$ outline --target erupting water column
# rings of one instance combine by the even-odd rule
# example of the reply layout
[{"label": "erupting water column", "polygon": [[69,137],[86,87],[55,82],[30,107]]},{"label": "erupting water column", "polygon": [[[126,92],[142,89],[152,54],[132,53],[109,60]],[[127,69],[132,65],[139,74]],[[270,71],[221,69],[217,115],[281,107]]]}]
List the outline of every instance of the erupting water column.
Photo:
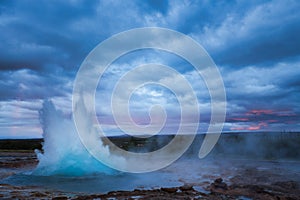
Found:
[{"label": "erupting water column", "polygon": [[[61,111],[56,109],[52,102],[49,100],[45,100],[39,114],[43,130],[43,136],[44,140],[43,145],[43,152],[36,150],[36,152],[39,162],[37,168],[33,171],[33,175],[47,176],[52,175],[56,175],[79,176],[98,173],[113,174],[118,172],[106,166],[91,156],[81,142],[72,119],[66,119]],[[109,155],[109,149],[104,147],[100,138],[97,142],[103,147],[104,154]]]}]

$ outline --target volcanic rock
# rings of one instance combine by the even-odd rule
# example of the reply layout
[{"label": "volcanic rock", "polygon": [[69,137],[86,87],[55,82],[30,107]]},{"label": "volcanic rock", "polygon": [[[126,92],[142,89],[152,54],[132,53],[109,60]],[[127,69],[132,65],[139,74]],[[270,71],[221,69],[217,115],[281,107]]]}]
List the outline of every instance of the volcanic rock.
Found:
[{"label": "volcanic rock", "polygon": [[224,180],[221,178],[217,178],[212,184],[211,182],[210,189],[210,190],[212,193],[217,192],[217,193],[221,191],[219,190],[223,191],[228,190],[228,187],[226,183],[222,181]]},{"label": "volcanic rock", "polygon": [[170,193],[173,193],[177,192],[178,188],[161,188],[162,191]]},{"label": "volcanic rock", "polygon": [[180,190],[183,191],[189,191],[194,190],[193,186],[192,185],[188,185],[186,184],[184,185],[179,187]]}]

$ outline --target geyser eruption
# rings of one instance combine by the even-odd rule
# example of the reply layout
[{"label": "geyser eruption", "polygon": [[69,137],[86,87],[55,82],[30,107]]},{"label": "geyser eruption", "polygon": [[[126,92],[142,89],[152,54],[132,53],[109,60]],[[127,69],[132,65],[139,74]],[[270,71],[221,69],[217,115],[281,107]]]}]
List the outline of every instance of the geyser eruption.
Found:
[{"label": "geyser eruption", "polygon": [[[49,100],[45,100],[39,114],[43,130],[43,136],[44,140],[43,147],[43,152],[36,150],[37,155],[39,162],[37,167],[33,172],[34,175],[40,175],[44,176],[55,175],[59,175],[78,176],[98,173],[113,174],[117,173],[117,171],[113,170],[94,158],[86,149],[81,142],[72,119],[66,119],[61,111],[56,109],[52,102]],[[109,158],[110,154],[109,149],[103,145],[100,138],[91,138],[94,140],[94,144],[101,146],[101,152]],[[81,120],[87,120],[86,118]]]}]

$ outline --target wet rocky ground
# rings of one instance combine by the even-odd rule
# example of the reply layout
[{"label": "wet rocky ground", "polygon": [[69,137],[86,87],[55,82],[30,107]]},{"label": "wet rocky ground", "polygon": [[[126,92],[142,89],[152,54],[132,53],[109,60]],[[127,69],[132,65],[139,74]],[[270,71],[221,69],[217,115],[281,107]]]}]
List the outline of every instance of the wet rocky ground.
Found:
[{"label": "wet rocky ground", "polygon": [[17,150],[19,151],[7,150],[1,150],[0,153],[0,180],[20,172],[21,171],[29,170],[33,168],[37,165],[38,161],[36,155],[33,151],[24,151]]},{"label": "wet rocky ground", "polygon": [[[69,192],[56,190],[35,186],[24,186],[0,183],[0,199],[107,199],[111,200],[118,199],[214,199],[218,200],[225,199],[239,199],[243,200],[252,199],[272,199],[276,200],[287,199],[300,199],[300,174],[298,168],[300,164],[296,162],[286,163],[283,164],[278,162],[270,161],[269,165],[275,167],[270,170],[270,168],[257,167],[253,162],[243,165],[242,163],[239,168],[233,173],[228,169],[229,173],[221,173],[222,177],[218,177],[214,174],[207,174],[205,180],[187,182],[182,180],[182,185],[177,187],[165,187],[149,189],[138,188],[131,191],[112,191],[105,193],[95,193]],[[33,152],[24,152],[2,151],[0,154],[0,176],[2,180],[14,174],[24,171],[32,169],[36,166],[37,160]],[[286,171],[282,171],[283,166],[294,166]]]},{"label": "wet rocky ground", "polygon": [[[33,149],[41,149],[42,139],[28,140],[0,140],[0,199],[107,199],[111,200],[120,199],[220,199],[235,199],[246,200],[250,199],[277,200],[300,199],[300,133],[287,133],[266,134],[258,133],[256,134],[223,134],[218,143],[212,152],[210,160],[201,161],[196,157],[200,146],[196,143],[186,152],[184,158],[157,173],[147,175],[145,179],[138,179],[139,183],[126,188],[130,189],[119,188],[120,184],[134,183],[120,177],[115,179],[123,182],[118,185],[114,180],[107,184],[107,179],[102,181],[102,185],[97,182],[85,182],[81,179],[74,179],[79,187],[87,183],[86,187],[94,187],[92,191],[77,190],[78,188],[67,189],[63,187],[69,184],[73,179],[45,179],[40,185],[30,181],[19,183],[19,178],[12,182],[10,178],[32,171],[38,162]],[[162,136],[146,140],[139,140],[127,137],[112,138],[113,143],[126,150],[140,151],[142,148],[159,147],[170,141],[171,136]],[[203,136],[199,135],[197,143],[201,143]],[[52,187],[45,185],[52,180]],[[97,180],[104,177],[98,175]],[[149,183],[150,179],[152,186],[148,187]],[[103,186],[109,189],[104,191]],[[138,186],[140,182],[145,185]],[[116,186],[113,190],[112,184]],[[58,187],[53,187],[54,183]]]},{"label": "wet rocky ground", "polygon": [[300,194],[299,183],[292,181],[287,181],[277,182],[268,185],[252,184],[232,184],[228,185],[222,181],[222,178],[218,178],[213,183],[209,184],[205,190],[198,190],[198,188],[192,185],[184,185],[180,187],[163,188],[148,190],[144,190],[136,189],[132,191],[112,191],[105,194],[91,194],[69,193],[58,191],[51,191],[33,187],[24,187],[1,184],[0,187],[0,198],[3,199],[75,199],[79,200],[90,199],[168,199],[214,199],[218,200],[229,199],[239,199],[243,200],[250,199],[268,199],[272,200],[291,199],[300,199],[299,194]]}]

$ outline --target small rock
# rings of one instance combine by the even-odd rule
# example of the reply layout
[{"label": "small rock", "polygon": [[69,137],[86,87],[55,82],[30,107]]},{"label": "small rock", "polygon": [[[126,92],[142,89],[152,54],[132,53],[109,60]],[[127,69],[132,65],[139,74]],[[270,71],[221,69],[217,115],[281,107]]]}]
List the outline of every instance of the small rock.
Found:
[{"label": "small rock", "polygon": [[46,194],[39,192],[33,192],[30,194],[34,197],[43,197],[48,196]]},{"label": "small rock", "polygon": [[187,184],[184,185],[179,187],[180,190],[183,191],[189,191],[194,190],[193,186],[191,185],[185,185]]},{"label": "small rock", "polygon": [[65,196],[56,196],[58,197],[53,197],[52,200],[65,200],[69,199]]},{"label": "small rock", "polygon": [[211,191],[214,191],[220,189],[224,190],[228,190],[228,187],[226,183],[222,181],[224,180],[221,178],[219,178],[215,180],[214,183],[211,184]]},{"label": "small rock", "polygon": [[216,184],[221,183],[223,182],[223,179],[222,178],[219,178],[215,179],[214,183],[218,183]]},{"label": "small rock", "polygon": [[287,181],[283,182],[276,182],[274,185],[281,187],[285,189],[297,189],[299,187],[297,183],[298,182],[292,181]]},{"label": "small rock", "polygon": [[169,193],[173,193],[177,192],[178,189],[176,188],[161,188],[161,190]]}]

